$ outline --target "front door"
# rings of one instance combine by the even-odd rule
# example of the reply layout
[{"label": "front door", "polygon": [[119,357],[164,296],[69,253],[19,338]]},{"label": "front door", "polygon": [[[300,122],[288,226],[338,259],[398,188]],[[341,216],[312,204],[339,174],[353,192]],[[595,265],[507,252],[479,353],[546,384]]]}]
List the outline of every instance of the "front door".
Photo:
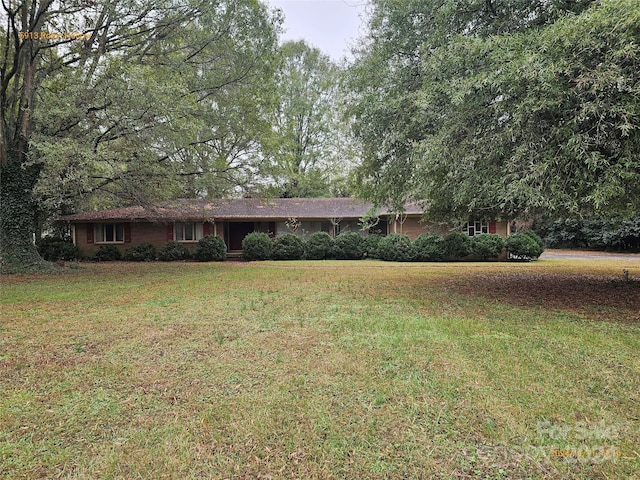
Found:
[{"label": "front door", "polygon": [[254,222],[231,222],[228,224],[229,232],[229,251],[237,251],[242,250],[242,242],[245,236],[250,233],[254,232]]}]

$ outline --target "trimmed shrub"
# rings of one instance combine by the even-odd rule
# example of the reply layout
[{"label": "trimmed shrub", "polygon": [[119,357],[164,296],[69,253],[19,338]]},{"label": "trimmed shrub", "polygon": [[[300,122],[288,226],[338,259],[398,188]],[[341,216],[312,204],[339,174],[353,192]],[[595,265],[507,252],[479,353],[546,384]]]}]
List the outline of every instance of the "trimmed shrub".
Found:
[{"label": "trimmed shrub", "polygon": [[227,252],[227,248],[222,238],[216,235],[207,235],[198,241],[197,247],[194,258],[199,261],[222,261],[226,258]]},{"label": "trimmed shrub", "polygon": [[333,245],[333,254],[336,259],[349,260],[359,260],[363,258],[364,254],[363,241],[363,237],[359,234],[355,232],[345,232],[338,235],[335,239]]},{"label": "trimmed shrub", "polygon": [[442,261],[445,255],[443,238],[435,234],[421,234],[414,240],[413,245],[415,253],[415,260],[427,262],[436,261]]},{"label": "trimmed shrub", "polygon": [[481,234],[473,236],[471,243],[472,253],[483,260],[487,260],[490,258],[498,258],[502,252],[504,245],[503,239],[498,234]]},{"label": "trimmed shrub", "polygon": [[505,241],[505,245],[511,258],[525,260],[531,260],[537,258],[542,253],[541,249],[534,239],[524,233],[515,233],[515,234],[508,236]]},{"label": "trimmed shrub", "polygon": [[471,254],[472,253],[471,238],[469,235],[459,232],[451,232],[443,237],[444,257],[449,260],[459,260]]},{"label": "trimmed shrub", "polygon": [[333,246],[333,240],[329,234],[325,232],[318,232],[309,236],[305,245],[305,257],[310,260],[323,260],[331,257]]},{"label": "trimmed shrub", "polygon": [[391,234],[382,238],[379,243],[378,250],[379,259],[380,258],[386,261],[412,261],[415,256],[414,248],[408,236],[403,234]]},{"label": "trimmed shrub", "polygon": [[539,253],[535,256],[538,257],[544,252],[544,243],[540,236],[533,231],[529,230],[524,232],[523,233],[528,236],[535,241],[538,248]]},{"label": "trimmed shrub", "polygon": [[268,234],[260,232],[253,232],[246,235],[242,242],[243,255],[242,255],[243,259],[251,261],[256,260],[267,260],[270,258],[272,249],[272,242]]},{"label": "trimmed shrub", "polygon": [[122,256],[118,248],[114,245],[101,245],[96,252],[93,257],[94,260],[99,261],[114,261],[121,260]]},{"label": "trimmed shrub", "polygon": [[124,260],[129,261],[151,261],[157,259],[157,253],[155,248],[152,244],[148,243],[140,243],[142,244],[130,248],[125,251],[124,256]]},{"label": "trimmed shrub", "polygon": [[276,237],[272,244],[271,257],[274,260],[299,260],[303,258],[305,250],[304,241],[299,236],[292,234],[287,234]]},{"label": "trimmed shrub", "polygon": [[159,260],[164,261],[177,261],[189,259],[191,255],[188,249],[184,245],[177,241],[170,241],[158,252],[158,256]]},{"label": "trimmed shrub", "polygon": [[49,236],[40,240],[37,244],[38,251],[43,258],[48,261],[71,260],[76,260],[79,256],[79,250],[74,244],[59,237],[53,237]]},{"label": "trimmed shrub", "polygon": [[380,258],[378,254],[378,250],[380,241],[384,238],[382,235],[375,234],[371,234],[363,238],[363,248],[366,257],[371,258],[376,258],[374,259]]}]

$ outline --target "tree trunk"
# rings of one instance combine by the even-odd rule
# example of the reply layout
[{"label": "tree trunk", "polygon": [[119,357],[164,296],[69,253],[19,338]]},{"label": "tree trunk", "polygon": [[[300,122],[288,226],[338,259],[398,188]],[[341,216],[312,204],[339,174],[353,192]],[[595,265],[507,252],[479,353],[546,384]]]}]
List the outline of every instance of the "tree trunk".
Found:
[{"label": "tree trunk", "polygon": [[[36,78],[37,65],[40,61],[40,42],[28,41],[14,52],[17,69],[11,74],[22,72],[22,84],[19,102],[13,127],[7,130],[7,123],[1,131],[0,162],[0,272],[5,273],[45,270],[50,264],[41,258],[34,244],[37,206],[33,200],[32,194],[41,170],[41,165],[30,163],[27,155],[32,127],[32,112],[35,106]],[[40,32],[47,17],[46,12],[53,1],[47,0],[40,3],[33,2],[29,8],[26,3],[21,10],[23,31]],[[8,112],[16,106],[4,90],[0,98],[3,123]],[[19,82],[16,76],[9,81]],[[3,68],[3,77],[8,71]]]},{"label": "tree trunk", "polygon": [[0,166],[0,268],[3,273],[9,273],[41,269],[48,265],[39,255],[33,241],[33,236],[35,229],[35,220],[36,206],[32,199],[32,192],[38,178],[40,168],[36,166],[22,167],[9,152],[6,164]]}]

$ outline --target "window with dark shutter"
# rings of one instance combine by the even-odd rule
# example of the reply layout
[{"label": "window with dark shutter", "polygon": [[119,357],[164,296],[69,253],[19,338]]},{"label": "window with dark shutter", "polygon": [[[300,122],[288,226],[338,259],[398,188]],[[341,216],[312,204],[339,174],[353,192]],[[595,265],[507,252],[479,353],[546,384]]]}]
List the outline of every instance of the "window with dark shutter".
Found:
[{"label": "window with dark shutter", "polygon": [[92,231],[94,236],[93,243],[99,244],[106,243],[124,243],[125,239],[124,237],[125,225],[121,223],[100,223],[93,225]]},{"label": "window with dark shutter", "polygon": [[94,242],[94,225],[91,223],[87,223],[86,226],[86,240],[87,244],[93,244]]}]

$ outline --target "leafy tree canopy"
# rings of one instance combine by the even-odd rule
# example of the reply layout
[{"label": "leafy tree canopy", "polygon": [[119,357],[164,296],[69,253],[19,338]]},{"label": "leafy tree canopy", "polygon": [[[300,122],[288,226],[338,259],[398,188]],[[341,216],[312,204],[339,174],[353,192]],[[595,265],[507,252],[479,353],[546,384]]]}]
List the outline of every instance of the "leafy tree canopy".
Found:
[{"label": "leafy tree canopy", "polygon": [[271,118],[272,130],[264,144],[265,166],[261,171],[267,175],[269,187],[265,189],[266,194],[283,197],[318,197],[336,195],[343,186],[346,172],[350,166],[353,155],[347,127],[340,115],[342,108],[342,92],[340,88],[341,70],[329,57],[316,48],[309,46],[304,41],[284,42],[281,48],[281,64],[276,74],[277,102]]},{"label": "leafy tree canopy", "polygon": [[38,261],[31,241],[37,210],[64,211],[78,206],[78,199],[86,206],[106,206],[117,202],[144,203],[166,196],[195,194],[216,195],[252,181],[260,138],[268,126],[267,113],[271,108],[279,18],[256,0],[179,1],[161,0],[150,3],[136,0],[77,2],[46,0],[17,1],[9,0],[2,2],[0,40],[0,173],[2,177],[0,231],[3,264]]},{"label": "leafy tree canopy", "polygon": [[355,133],[364,146],[364,162],[357,172],[362,194],[381,204],[402,205],[407,198],[424,202],[430,217],[449,220],[475,217],[522,216],[551,211],[575,214],[590,212],[637,213],[640,203],[639,65],[638,56],[640,8],[634,0],[609,0],[601,2],[488,1],[444,2],[410,0],[397,2],[375,1],[368,39],[364,42],[349,79],[356,96],[349,109],[355,120]]}]

